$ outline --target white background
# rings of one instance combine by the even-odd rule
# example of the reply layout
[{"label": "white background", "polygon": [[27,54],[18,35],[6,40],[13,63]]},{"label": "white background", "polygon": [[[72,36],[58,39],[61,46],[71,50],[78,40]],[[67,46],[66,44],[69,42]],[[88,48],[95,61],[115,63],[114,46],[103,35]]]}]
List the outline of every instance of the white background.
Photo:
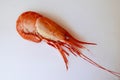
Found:
[{"label": "white background", "polygon": [[58,51],[52,47],[48,46],[47,44],[43,42],[38,44],[36,43],[30,42],[21,38],[17,32],[16,29],[16,21],[18,17],[22,12],[30,10],[36,11],[54,20],[67,29],[70,29],[70,33],[71,33],[79,39],[86,40],[84,41],[94,42],[98,44],[97,46],[85,46],[90,49],[93,54],[90,54],[83,50],[84,53],[101,65],[105,67],[115,71],[120,72],[120,0],[0,0],[0,80],[119,80],[117,77],[110,74],[109,73],[97,68],[80,58],[72,55],[69,58],[69,69],[70,70],[66,71],[63,59]]}]

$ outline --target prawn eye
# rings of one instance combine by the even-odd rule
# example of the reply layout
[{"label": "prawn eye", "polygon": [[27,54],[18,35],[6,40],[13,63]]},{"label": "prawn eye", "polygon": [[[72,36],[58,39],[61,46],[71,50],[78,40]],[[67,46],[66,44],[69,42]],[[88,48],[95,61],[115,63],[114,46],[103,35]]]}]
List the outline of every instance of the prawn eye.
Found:
[{"label": "prawn eye", "polygon": [[68,40],[71,38],[69,36],[65,36],[65,39]]}]

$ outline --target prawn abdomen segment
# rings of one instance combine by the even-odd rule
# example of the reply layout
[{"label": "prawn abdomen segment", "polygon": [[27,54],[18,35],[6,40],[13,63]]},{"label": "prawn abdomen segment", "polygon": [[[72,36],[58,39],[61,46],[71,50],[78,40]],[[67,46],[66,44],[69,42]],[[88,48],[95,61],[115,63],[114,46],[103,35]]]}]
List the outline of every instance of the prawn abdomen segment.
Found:
[{"label": "prawn abdomen segment", "polygon": [[36,43],[41,42],[42,38],[38,35],[36,34],[36,30],[35,25],[34,25],[37,18],[41,16],[41,15],[38,14],[34,12],[29,11],[27,12],[26,12],[22,14],[18,17],[18,19],[16,23],[16,28],[21,37],[27,40],[33,41],[34,42],[38,42]]}]

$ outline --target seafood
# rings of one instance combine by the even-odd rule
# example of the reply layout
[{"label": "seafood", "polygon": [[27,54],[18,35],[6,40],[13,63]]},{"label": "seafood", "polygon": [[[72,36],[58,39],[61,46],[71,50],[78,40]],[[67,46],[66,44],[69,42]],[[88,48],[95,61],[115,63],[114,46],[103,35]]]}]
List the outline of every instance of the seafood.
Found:
[{"label": "seafood", "polygon": [[70,53],[74,54],[75,56],[79,56],[90,63],[97,67],[102,69],[116,76],[120,77],[120,73],[115,72],[105,68],[102,66],[98,64],[89,58],[80,51],[80,49],[86,49],[88,48],[84,47],[85,44],[90,45],[96,45],[96,43],[93,43],[81,41],[76,39],[66,30],[55,22],[48,18],[36,12],[32,11],[29,11],[22,13],[18,18],[16,22],[16,29],[20,36],[25,39],[31,41],[38,43],[40,43],[42,41],[46,42],[48,45],[52,46],[58,50],[62,56],[66,66],[66,69],[68,69],[68,62],[67,55],[68,57]]}]

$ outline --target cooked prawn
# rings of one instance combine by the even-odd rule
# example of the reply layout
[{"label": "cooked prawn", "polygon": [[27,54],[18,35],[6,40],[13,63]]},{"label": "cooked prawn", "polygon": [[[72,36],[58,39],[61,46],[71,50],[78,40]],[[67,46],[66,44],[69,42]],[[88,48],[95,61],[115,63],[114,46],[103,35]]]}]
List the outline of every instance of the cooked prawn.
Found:
[{"label": "cooked prawn", "polygon": [[[83,54],[79,49],[84,49],[82,48],[88,49],[84,47],[84,44],[92,45],[96,45],[95,43],[91,43],[82,41],[80,41],[76,39],[67,31],[62,27],[55,22],[48,18],[36,12],[30,11],[29,11],[22,13],[18,18],[16,23],[16,27],[17,31],[20,35],[22,38],[38,43],[42,41],[42,40],[46,42],[48,45],[52,46],[58,50],[61,54],[65,63],[66,67],[67,70],[68,68],[68,61],[67,56],[69,56],[69,52],[70,52],[76,56],[80,56],[82,58],[95,66],[104,70],[118,77],[120,77],[120,73],[115,72],[105,68],[102,66],[98,64]],[[68,49],[68,51],[65,50]]]}]

